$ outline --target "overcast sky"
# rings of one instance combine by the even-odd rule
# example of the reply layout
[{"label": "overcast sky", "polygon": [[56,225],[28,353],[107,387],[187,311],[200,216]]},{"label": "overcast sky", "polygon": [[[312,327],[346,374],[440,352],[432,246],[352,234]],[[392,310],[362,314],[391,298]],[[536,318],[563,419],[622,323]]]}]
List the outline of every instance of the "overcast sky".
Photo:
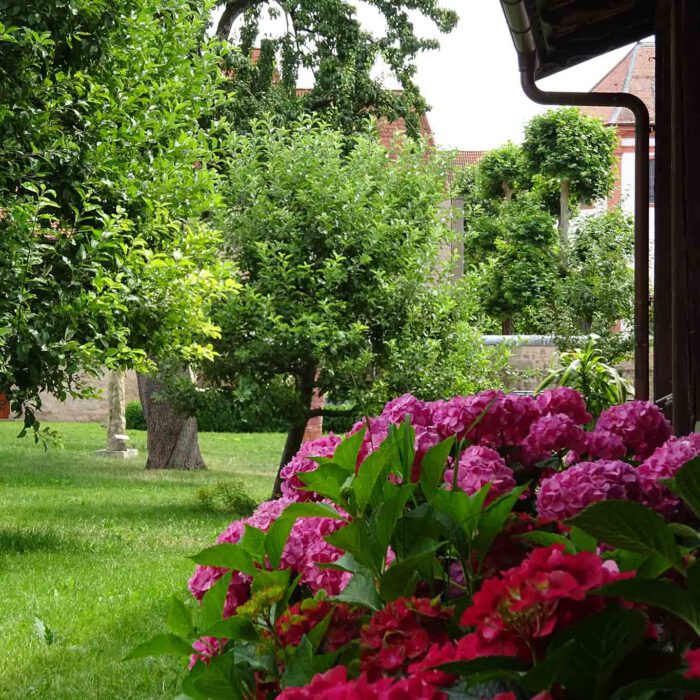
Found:
[{"label": "overcast sky", "polygon": [[[432,108],[428,116],[439,146],[464,150],[482,150],[495,147],[509,140],[520,141],[524,123],[543,108],[527,99],[520,88],[516,54],[498,0],[443,0],[443,6],[457,10],[460,16],[459,24],[451,34],[440,37],[441,49],[421,55],[418,59],[417,83]],[[628,51],[626,47],[541,81],[540,86],[546,89],[588,90],[604,76]],[[367,29],[381,31],[380,19],[375,12],[358,2],[359,15]],[[417,17],[415,24],[418,33],[425,36],[438,36],[430,22]],[[271,24],[266,31],[275,32]],[[395,87],[388,81],[387,87]]]}]

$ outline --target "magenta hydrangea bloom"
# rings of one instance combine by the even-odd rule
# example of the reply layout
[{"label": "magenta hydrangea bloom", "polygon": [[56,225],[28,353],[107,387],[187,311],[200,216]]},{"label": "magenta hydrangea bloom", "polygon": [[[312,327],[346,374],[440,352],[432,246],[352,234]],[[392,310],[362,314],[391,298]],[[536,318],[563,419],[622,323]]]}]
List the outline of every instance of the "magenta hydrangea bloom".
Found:
[{"label": "magenta hydrangea bloom", "polygon": [[520,457],[523,464],[530,465],[551,458],[554,453],[558,453],[564,450],[571,450],[578,453],[583,452],[586,446],[586,433],[568,416],[564,414],[550,414],[541,417],[533,424],[527,436],[523,442]]},{"label": "magenta hydrangea bloom", "polygon": [[[321,569],[318,564],[334,562],[342,555],[341,551],[325,542],[324,537],[342,526],[346,521],[313,517],[299,519],[295,522],[282,555],[281,568],[289,568],[302,575],[301,582],[307,585],[315,592],[322,588],[332,595],[339,593],[347,584],[349,577],[346,572]],[[294,500],[287,497],[261,503],[252,516],[232,523],[217,539],[216,543],[238,543],[243,536],[247,525],[266,531],[271,525]],[[225,617],[235,614],[237,608],[249,600],[251,577],[238,571],[234,571],[228,590],[223,613]],[[198,565],[188,584],[190,591],[200,601],[206,592],[228,571],[223,568]]]},{"label": "magenta hydrangea bloom", "polygon": [[298,519],[292,529],[281,559],[281,568],[288,568],[302,575],[301,582],[309,586],[313,593],[323,590],[330,595],[337,595],[344,589],[352,575],[348,572],[330,569],[320,568],[319,564],[333,563],[342,556],[343,552],[325,541],[325,537],[346,524],[345,521],[316,517]]},{"label": "magenta hydrangea bloom", "polygon": [[281,471],[280,476],[282,480],[281,489],[283,496],[297,501],[320,500],[320,496],[312,492],[302,490],[304,484],[296,474],[315,470],[319,465],[310,457],[332,457],[341,441],[341,437],[330,433],[315,440],[303,443],[299,451]]},{"label": "magenta hydrangea bloom", "polygon": [[642,461],[651,455],[654,450],[664,444],[671,436],[672,432],[671,425],[659,408],[649,401],[635,400],[627,403],[613,406],[602,412],[596,424],[596,431],[603,430],[618,435],[622,440],[629,453],[637,460]]},{"label": "magenta hydrangea bloom", "polygon": [[580,425],[584,425],[590,422],[592,418],[591,414],[587,412],[586,404],[582,395],[575,390],[568,387],[563,386],[556,388],[545,390],[536,397],[536,405],[542,415],[553,414],[561,414],[569,416],[574,422]]},{"label": "magenta hydrangea bloom", "polygon": [[549,520],[559,520],[572,517],[591,504],[605,499],[630,500],[639,500],[641,492],[637,471],[630,465],[625,462],[617,460],[611,461],[603,460],[595,462],[582,462],[562,472],[557,473],[543,480],[537,494],[537,510],[540,517]]},{"label": "magenta hydrangea bloom", "polygon": [[682,501],[658,480],[672,478],[679,469],[689,461],[700,455],[700,434],[695,433],[684,437],[673,438],[669,440],[642,463],[638,469],[643,501],[650,507],[670,518],[682,512]]},{"label": "magenta hydrangea bloom", "polygon": [[404,420],[407,414],[410,418],[411,424],[415,427],[421,426],[426,428],[432,425],[432,405],[417,398],[410,393],[406,393],[388,402],[382,411],[381,418],[385,419],[388,423],[392,423],[399,426]]},{"label": "magenta hydrangea bloom", "polygon": [[[515,481],[512,470],[506,465],[504,460],[495,450],[481,446],[470,446],[461,454],[457,476],[457,483],[460,489],[471,495],[477,492],[486,484],[490,482],[489,500],[508,492],[515,487]],[[445,470],[444,481],[452,488],[454,481],[454,468]]]},{"label": "magenta hydrangea bloom", "polygon": [[586,445],[583,453],[573,452],[569,452],[566,457],[565,463],[570,466],[578,462],[585,461],[584,456],[589,460],[599,459],[608,460],[623,459],[627,453],[627,449],[619,436],[603,430],[596,430],[586,434]]}]

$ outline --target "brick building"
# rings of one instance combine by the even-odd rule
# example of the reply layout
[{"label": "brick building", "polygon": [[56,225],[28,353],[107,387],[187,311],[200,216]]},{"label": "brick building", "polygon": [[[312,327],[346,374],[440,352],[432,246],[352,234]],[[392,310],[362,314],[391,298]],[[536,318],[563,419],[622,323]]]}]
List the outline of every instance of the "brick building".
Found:
[{"label": "brick building", "polygon": [[[656,49],[654,41],[644,41],[638,43],[592,88],[591,92],[625,92],[633,94],[642,99],[650,112],[650,249],[654,250],[654,190],[655,168],[655,71]],[[634,213],[635,150],[635,122],[632,113],[626,109],[611,107],[583,107],[582,112],[602,119],[604,123],[616,129],[618,136],[618,144],[616,155],[615,183],[613,192],[605,204],[609,209],[619,205],[630,215]]]}]

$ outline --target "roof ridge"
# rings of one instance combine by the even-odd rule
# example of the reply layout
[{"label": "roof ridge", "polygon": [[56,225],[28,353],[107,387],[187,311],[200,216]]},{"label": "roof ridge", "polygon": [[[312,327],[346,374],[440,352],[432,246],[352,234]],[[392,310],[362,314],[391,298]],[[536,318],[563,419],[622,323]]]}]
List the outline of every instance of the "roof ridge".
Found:
[{"label": "roof ridge", "polygon": [[[622,87],[622,93],[629,93],[631,82],[635,69],[641,43],[639,41],[634,47],[630,53],[630,59],[629,68]],[[618,106],[611,115],[610,122],[612,124],[617,123],[623,108]]]},{"label": "roof ridge", "polygon": [[613,74],[613,72],[619,68],[635,51],[638,48],[639,42],[628,52],[597,82],[594,85],[589,92],[595,92],[598,87]]}]

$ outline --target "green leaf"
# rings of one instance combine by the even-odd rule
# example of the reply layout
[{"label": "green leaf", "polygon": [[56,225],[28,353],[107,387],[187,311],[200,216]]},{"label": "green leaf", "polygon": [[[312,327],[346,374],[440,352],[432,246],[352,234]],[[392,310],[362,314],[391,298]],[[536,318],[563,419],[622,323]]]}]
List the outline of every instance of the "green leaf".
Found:
[{"label": "green leaf", "polygon": [[285,668],[281,681],[282,688],[294,687],[298,687],[306,685],[310,682],[314,674],[314,669],[313,658],[314,652],[312,644],[307,636],[303,635],[300,643],[296,648],[293,654],[286,664]]},{"label": "green leaf", "polygon": [[169,630],[174,634],[188,637],[194,633],[193,626],[192,611],[184,603],[173,595],[167,615],[166,622]]},{"label": "green leaf", "polygon": [[660,515],[636,502],[610,500],[597,502],[569,521],[569,522],[600,541],[619,548],[644,554],[656,554],[662,557],[677,569],[684,570],[680,551],[676,545],[673,535]]},{"label": "green leaf", "polygon": [[397,524],[403,515],[406,504],[413,495],[416,486],[412,484],[405,484],[393,487],[394,493],[384,503],[373,516],[370,531],[372,537],[376,540],[384,558]]},{"label": "green leaf", "polygon": [[376,590],[374,579],[371,573],[368,569],[362,569],[354,574],[346,587],[339,595],[334,597],[333,600],[350,604],[354,604],[369,608],[376,611],[381,609],[383,605],[382,601]]},{"label": "green leaf", "polygon": [[689,624],[700,635],[700,609],[695,606],[689,593],[669,581],[638,578],[632,578],[611,583],[600,589],[600,593],[607,596],[619,597],[625,600],[645,604],[665,610],[675,615]]},{"label": "green leaf", "polygon": [[338,445],[333,456],[333,462],[339,466],[349,474],[354,474],[356,467],[358,455],[367,429],[363,427],[361,430],[346,438]]},{"label": "green leaf", "polygon": [[680,497],[691,509],[696,517],[700,517],[700,457],[696,457],[685,464],[677,471],[674,477],[666,482],[670,489]]},{"label": "green leaf", "polygon": [[474,551],[480,564],[487,555],[494,540],[503,529],[505,523],[521,495],[530,487],[528,483],[514,489],[509,493],[502,496],[493,501],[482,513],[478,525],[478,532],[474,542]]},{"label": "green leaf", "polygon": [[168,655],[187,656],[191,655],[193,651],[191,644],[177,635],[171,634],[160,634],[137,646],[126,656],[124,660]]},{"label": "green leaf", "polygon": [[355,497],[359,513],[363,513],[368,505],[378,483],[386,479],[391,465],[390,459],[395,453],[393,442],[389,443],[388,437],[378,449],[367,457],[362,464],[357,475],[353,481],[351,487]]},{"label": "green leaf", "polygon": [[556,544],[560,544],[564,546],[567,553],[572,554],[576,553],[576,549],[572,541],[563,535],[542,531],[533,531],[516,536],[520,539],[542,546],[547,547]]},{"label": "green leaf", "polygon": [[204,594],[201,607],[201,625],[204,629],[210,627],[222,619],[225,601],[232,575],[233,574],[229,572],[216,581],[214,585]]},{"label": "green leaf", "polygon": [[229,543],[221,543],[205,549],[201,551],[197,554],[189,558],[199,565],[207,566],[225,568],[245,573],[249,575],[254,575],[257,570],[250,553],[239,543],[235,544]]},{"label": "green leaf", "polygon": [[700,680],[688,679],[679,674],[670,674],[660,678],[637,681],[618,690],[612,696],[612,700],[640,700],[643,698],[653,698],[658,697],[657,691],[668,693],[675,691],[683,691],[683,696],[674,695],[670,697],[685,697],[685,693],[691,693],[700,694]]},{"label": "green leaf", "polygon": [[279,588],[282,592],[281,598],[289,586],[291,571],[289,568],[282,570],[275,570],[271,571],[263,570],[256,572],[251,585],[251,591],[253,594],[274,588]]},{"label": "green leaf", "polygon": [[201,636],[207,636],[222,639],[254,641],[258,639],[258,632],[250,618],[244,615],[235,615],[230,617],[221,619],[216,622],[202,631]]},{"label": "green leaf", "polygon": [[328,462],[309,472],[301,472],[297,474],[298,478],[306,485],[302,490],[315,492],[339,505],[344,505],[344,500],[341,495],[344,486],[350,477],[347,471],[339,465],[333,462]]},{"label": "green leaf", "polygon": [[330,544],[352,555],[353,559],[371,570],[379,571],[383,566],[386,550],[382,552],[380,546],[374,542],[366,523],[360,519],[355,519],[345,526],[326,536],[325,540]]},{"label": "green leaf", "polygon": [[384,600],[391,601],[403,596],[409,596],[413,594],[420,579],[420,569],[430,560],[434,558],[434,553],[443,543],[428,541],[420,546],[416,552],[399,561],[395,561],[384,573],[380,578],[379,593]]},{"label": "green leaf", "polygon": [[292,528],[296,520],[300,517],[320,517],[336,519],[342,519],[341,515],[329,505],[321,503],[294,503],[287,507],[275,522],[270,526],[265,539],[265,547],[271,568],[277,568],[280,563],[282,554]]},{"label": "green leaf", "polygon": [[589,535],[579,528],[571,526],[569,535],[575,547],[577,552],[596,552],[598,544],[596,539]]},{"label": "green leaf", "polygon": [[502,679],[507,680],[519,678],[529,665],[516,657],[504,656],[489,656],[466,661],[460,661],[443,664],[436,668],[448,673],[466,679],[468,686],[475,682],[484,682],[490,680]]},{"label": "green leaf", "polygon": [[420,483],[423,494],[427,500],[431,500],[443,482],[444,473],[448,457],[454,443],[454,435],[427,450],[423,457],[420,468]]},{"label": "green leaf", "polygon": [[260,563],[264,562],[265,554],[265,548],[264,546],[266,533],[259,529],[246,524],[244,535],[239,544],[251,557],[255,562]]},{"label": "green leaf", "polygon": [[610,607],[581,621],[558,636],[550,645],[548,654],[556,654],[557,650],[565,646],[567,650],[563,659],[559,659],[555,676],[557,681],[575,697],[584,700],[601,700],[607,697],[606,686],[616,668],[626,655],[643,641],[646,630],[646,622],[644,617],[639,611]]}]

